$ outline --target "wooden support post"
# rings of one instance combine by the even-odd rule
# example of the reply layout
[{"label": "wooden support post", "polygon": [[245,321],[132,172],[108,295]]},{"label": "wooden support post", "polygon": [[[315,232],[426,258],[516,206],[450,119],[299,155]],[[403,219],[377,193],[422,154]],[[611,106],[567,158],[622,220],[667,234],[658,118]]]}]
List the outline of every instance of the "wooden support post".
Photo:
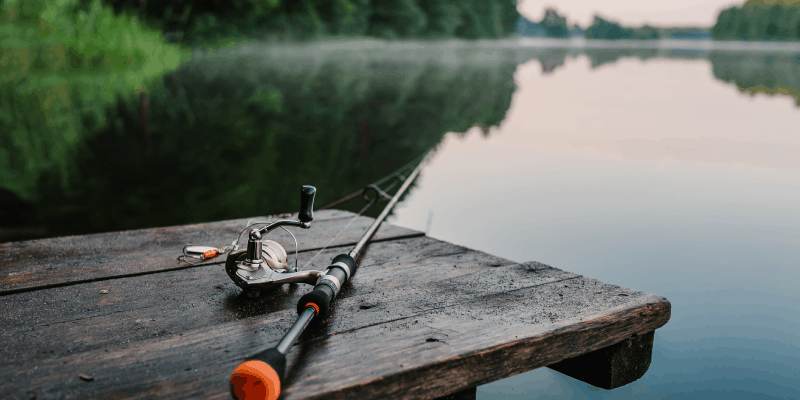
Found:
[{"label": "wooden support post", "polygon": [[476,400],[477,387],[472,387],[446,396],[440,397],[434,400]]},{"label": "wooden support post", "polygon": [[620,387],[639,379],[645,374],[649,367],[651,360],[654,337],[654,331],[642,335],[638,335],[613,345],[553,364],[547,367],[569,376],[597,387],[605,389],[612,389]]}]

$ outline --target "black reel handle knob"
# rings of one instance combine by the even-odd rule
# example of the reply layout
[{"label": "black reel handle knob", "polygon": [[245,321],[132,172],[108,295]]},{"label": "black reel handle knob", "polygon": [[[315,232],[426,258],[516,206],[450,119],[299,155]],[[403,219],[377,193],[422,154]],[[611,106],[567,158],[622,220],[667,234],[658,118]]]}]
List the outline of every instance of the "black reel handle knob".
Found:
[{"label": "black reel handle knob", "polygon": [[301,188],[301,203],[300,210],[298,218],[301,222],[311,222],[313,219],[313,204],[316,192],[316,188],[312,186],[306,185]]}]

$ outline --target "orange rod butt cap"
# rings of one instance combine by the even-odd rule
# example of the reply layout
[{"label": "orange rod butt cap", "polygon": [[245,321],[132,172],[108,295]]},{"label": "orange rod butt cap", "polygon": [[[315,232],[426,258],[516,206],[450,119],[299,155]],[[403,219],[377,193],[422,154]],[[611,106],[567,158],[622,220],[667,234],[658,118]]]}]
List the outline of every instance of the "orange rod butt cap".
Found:
[{"label": "orange rod butt cap", "polygon": [[280,394],[280,382],[278,374],[271,366],[264,362],[256,360],[250,360],[239,365],[234,371],[230,379],[231,393],[236,400],[277,400]]}]

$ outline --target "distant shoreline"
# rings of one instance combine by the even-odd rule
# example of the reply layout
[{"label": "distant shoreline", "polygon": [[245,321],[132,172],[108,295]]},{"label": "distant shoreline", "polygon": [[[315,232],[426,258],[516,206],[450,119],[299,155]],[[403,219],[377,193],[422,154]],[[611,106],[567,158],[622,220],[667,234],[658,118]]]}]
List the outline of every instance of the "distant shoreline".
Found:
[{"label": "distant shoreline", "polygon": [[661,39],[651,40],[623,39],[615,40],[589,39],[578,37],[562,39],[537,37],[519,37],[510,39],[494,40],[483,40],[479,41],[482,46],[491,47],[536,48],[602,48],[625,49],[652,49],[675,50],[690,50],[702,52],[711,51],[731,51],[800,52],[800,42],[733,41],[729,40],[697,39]]}]

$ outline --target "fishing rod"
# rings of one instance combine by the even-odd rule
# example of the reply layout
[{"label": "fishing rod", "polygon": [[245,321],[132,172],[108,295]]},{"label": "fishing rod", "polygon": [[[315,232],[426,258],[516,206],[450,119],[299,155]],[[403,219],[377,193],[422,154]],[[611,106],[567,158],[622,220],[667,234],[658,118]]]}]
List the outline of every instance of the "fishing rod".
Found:
[{"label": "fishing rod", "polygon": [[[286,371],[286,355],[297,340],[312,321],[322,321],[327,317],[331,303],[345,283],[356,273],[360,254],[399,199],[419,174],[425,161],[428,157],[430,150],[403,183],[377,218],[349,252],[335,256],[325,271],[297,271],[286,268],[286,253],[278,254],[275,245],[280,246],[275,242],[264,240],[262,236],[281,226],[292,226],[308,229],[313,218],[312,211],[316,188],[305,185],[301,190],[301,210],[296,221],[286,220],[274,222],[250,232],[247,249],[229,253],[226,263],[226,271],[236,284],[247,291],[270,289],[285,283],[306,283],[314,285],[314,289],[300,298],[297,306],[298,318],[275,347],[258,353],[236,367],[231,376],[229,386],[231,396],[236,400],[253,399],[277,400]],[[390,197],[374,185],[369,185],[363,192],[363,198],[371,203]],[[375,191],[375,196],[369,199],[368,189]]]}]

